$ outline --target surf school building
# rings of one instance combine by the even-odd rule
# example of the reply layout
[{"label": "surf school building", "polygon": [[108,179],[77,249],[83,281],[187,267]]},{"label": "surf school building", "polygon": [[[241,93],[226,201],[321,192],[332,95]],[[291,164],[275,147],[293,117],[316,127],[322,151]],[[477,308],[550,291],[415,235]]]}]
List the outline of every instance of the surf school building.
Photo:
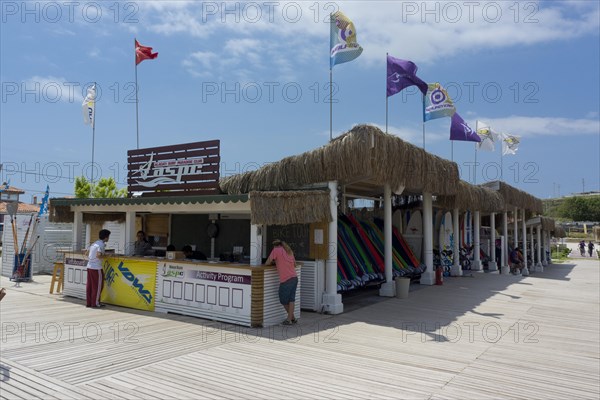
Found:
[{"label": "surf school building", "polygon": [[[460,181],[456,164],[431,154],[373,126],[359,125],[320,148],[267,165],[258,170],[221,179],[218,175],[219,151],[214,151],[219,141],[197,143],[182,153],[177,146],[129,151],[129,199],[51,199],[51,211],[53,218],[74,222],[74,252],[66,256],[65,294],[83,296],[85,269],[81,250],[97,236],[97,231],[118,221],[119,243],[113,246],[123,255],[107,261],[105,267],[123,278],[119,281],[137,292],[132,300],[140,300],[140,276],[154,277],[143,288],[152,294],[148,310],[180,313],[252,326],[267,326],[280,322],[285,316],[277,300],[277,277],[274,268],[261,265],[271,249],[270,243],[276,238],[286,240],[295,250],[300,278],[296,306],[306,309],[337,314],[344,310],[340,284],[345,275],[344,262],[351,266],[356,284],[379,277],[381,296],[395,296],[394,276],[417,271],[422,285],[435,284],[434,247],[435,211],[452,210],[453,236],[459,237],[457,217],[473,209],[473,245],[478,246],[481,213],[495,214],[522,211],[521,216],[528,217],[539,211],[518,197],[506,199],[505,195],[517,193],[501,182],[497,188],[476,187]],[[154,240],[156,251],[163,251],[169,243],[178,248],[189,243],[208,256],[208,260],[196,262],[132,256],[135,233],[144,229]],[[368,224],[356,218],[362,212],[351,207],[356,199],[374,200],[383,211],[381,221]],[[409,221],[401,216],[407,208],[418,207],[422,220],[422,235],[407,246],[401,234],[411,235],[406,231]],[[374,244],[363,252],[358,238],[371,240]],[[453,267],[452,275],[461,275],[460,264]],[[518,229],[514,227],[512,238],[517,241]],[[135,273],[134,263],[140,263],[139,273]],[[419,250],[413,248],[415,241],[422,245]],[[129,305],[113,299],[114,304]]]}]

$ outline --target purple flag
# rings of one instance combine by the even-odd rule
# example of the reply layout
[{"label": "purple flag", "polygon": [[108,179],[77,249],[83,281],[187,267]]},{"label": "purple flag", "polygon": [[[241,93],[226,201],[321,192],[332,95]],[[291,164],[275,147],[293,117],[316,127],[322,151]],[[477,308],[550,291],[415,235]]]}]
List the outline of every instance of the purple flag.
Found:
[{"label": "purple flag", "polygon": [[477,133],[471,129],[458,113],[454,113],[451,118],[450,140],[463,141],[481,142],[481,139]]},{"label": "purple flag", "polygon": [[412,61],[404,60],[395,58],[388,55],[387,58],[387,97],[397,94],[405,88],[411,86],[416,85],[424,95],[427,93],[428,85],[416,75],[418,68]]}]

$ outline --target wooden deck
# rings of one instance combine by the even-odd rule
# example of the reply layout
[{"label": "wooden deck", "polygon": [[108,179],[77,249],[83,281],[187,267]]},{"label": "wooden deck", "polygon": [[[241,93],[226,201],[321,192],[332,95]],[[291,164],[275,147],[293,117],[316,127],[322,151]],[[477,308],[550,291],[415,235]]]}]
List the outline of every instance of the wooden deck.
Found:
[{"label": "wooden deck", "polygon": [[596,260],[575,260],[576,264],[551,265],[545,272],[521,277],[473,273],[474,277],[451,278],[442,286],[424,287],[411,291],[408,300],[390,299],[352,307],[353,311],[334,316],[303,312],[299,325],[258,330],[182,316],[150,313],[110,306],[103,309],[86,309],[82,301],[48,294],[50,277],[36,277],[36,281],[15,289],[4,277],[0,282],[9,292],[0,305],[1,319],[0,398],[5,399],[220,399],[225,398],[346,399],[485,399],[489,398],[554,399],[563,398],[596,399],[600,397],[600,263]]}]

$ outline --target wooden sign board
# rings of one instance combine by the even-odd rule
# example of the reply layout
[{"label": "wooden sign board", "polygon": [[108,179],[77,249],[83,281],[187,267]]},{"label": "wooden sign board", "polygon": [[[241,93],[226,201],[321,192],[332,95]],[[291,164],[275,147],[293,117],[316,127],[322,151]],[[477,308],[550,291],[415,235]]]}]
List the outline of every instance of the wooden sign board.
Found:
[{"label": "wooden sign board", "polygon": [[220,140],[199,142],[133,150],[128,150],[128,192],[130,197],[203,195],[216,194],[220,191],[218,190],[220,159]]}]

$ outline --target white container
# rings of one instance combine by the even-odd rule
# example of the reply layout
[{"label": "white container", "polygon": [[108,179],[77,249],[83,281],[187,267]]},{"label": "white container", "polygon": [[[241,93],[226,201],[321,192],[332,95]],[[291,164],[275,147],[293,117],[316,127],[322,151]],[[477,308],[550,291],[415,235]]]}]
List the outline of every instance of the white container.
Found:
[{"label": "white container", "polygon": [[397,277],[396,279],[395,277],[396,296],[397,298],[404,299],[408,297],[409,291],[410,282],[410,278],[401,277]]}]

